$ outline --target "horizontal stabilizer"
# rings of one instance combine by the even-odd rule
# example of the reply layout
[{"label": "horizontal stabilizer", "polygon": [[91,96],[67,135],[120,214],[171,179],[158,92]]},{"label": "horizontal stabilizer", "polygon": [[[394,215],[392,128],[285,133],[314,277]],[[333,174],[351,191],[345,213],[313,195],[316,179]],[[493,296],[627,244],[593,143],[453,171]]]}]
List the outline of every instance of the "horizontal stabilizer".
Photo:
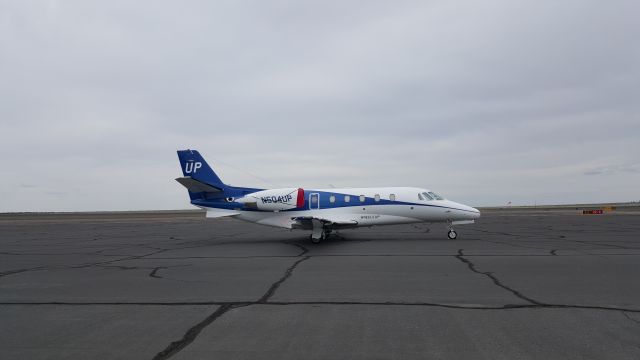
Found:
[{"label": "horizontal stabilizer", "polygon": [[215,193],[223,191],[221,188],[215,187],[200,181],[196,180],[189,176],[174,179],[181,184],[191,192],[196,193]]},{"label": "horizontal stabilizer", "polygon": [[206,218],[217,218],[229,216],[234,216],[240,214],[240,212],[232,210],[221,209],[217,209],[213,208],[211,209],[207,209],[206,216]]}]

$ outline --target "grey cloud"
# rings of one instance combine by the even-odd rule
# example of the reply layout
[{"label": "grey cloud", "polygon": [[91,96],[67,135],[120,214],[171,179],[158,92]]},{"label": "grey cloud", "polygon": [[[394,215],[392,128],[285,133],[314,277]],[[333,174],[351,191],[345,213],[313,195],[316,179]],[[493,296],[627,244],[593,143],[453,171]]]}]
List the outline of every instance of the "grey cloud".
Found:
[{"label": "grey cloud", "polygon": [[[313,2],[273,1],[103,2],[65,1],[1,3],[0,8],[0,174],[3,178],[1,211],[36,210],[103,210],[189,207],[183,189],[172,180],[180,171],[174,151],[179,148],[198,148],[215,166],[225,181],[242,186],[347,186],[414,185],[434,188],[451,198],[476,205],[606,201],[622,201],[638,198],[639,174],[635,157],[640,151],[640,48],[635,44],[640,28],[636,18],[640,6],[634,1],[553,1],[485,1]],[[597,178],[594,173],[608,174],[606,185]],[[41,189],[69,192],[54,196]]]},{"label": "grey cloud", "polygon": [[635,164],[618,165],[602,166],[598,167],[589,169],[584,172],[584,175],[610,175],[622,173],[623,175],[624,173],[635,174],[640,173],[640,162]]}]

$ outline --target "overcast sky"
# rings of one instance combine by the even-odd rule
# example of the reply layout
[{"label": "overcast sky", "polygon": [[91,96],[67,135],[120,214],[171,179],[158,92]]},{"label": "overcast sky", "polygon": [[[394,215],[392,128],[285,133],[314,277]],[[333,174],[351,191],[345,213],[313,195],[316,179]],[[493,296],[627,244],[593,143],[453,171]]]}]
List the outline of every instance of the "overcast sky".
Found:
[{"label": "overcast sky", "polygon": [[640,2],[634,0],[516,1],[266,1],[40,1],[0,0],[0,211],[53,211],[163,209],[190,208],[186,191],[173,179],[181,175],[175,149],[198,149],[226,183],[245,186],[278,187],[420,186],[430,188],[453,200],[473,205],[597,202],[640,200]]}]

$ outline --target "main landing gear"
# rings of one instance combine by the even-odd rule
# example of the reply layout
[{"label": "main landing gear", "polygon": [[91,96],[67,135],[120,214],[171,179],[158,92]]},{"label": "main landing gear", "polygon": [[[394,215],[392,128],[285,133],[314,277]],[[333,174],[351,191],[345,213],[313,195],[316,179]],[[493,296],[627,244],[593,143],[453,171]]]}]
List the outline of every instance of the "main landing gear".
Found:
[{"label": "main landing gear", "polygon": [[331,230],[324,230],[324,229],[320,232],[316,233],[315,231],[310,235],[310,239],[313,244],[318,244],[322,241],[327,239],[331,233]]},{"label": "main landing gear", "polygon": [[331,229],[325,229],[325,224],[321,221],[317,219],[312,219],[312,234],[310,235],[310,239],[313,244],[319,244],[322,240],[326,240],[331,232]]}]

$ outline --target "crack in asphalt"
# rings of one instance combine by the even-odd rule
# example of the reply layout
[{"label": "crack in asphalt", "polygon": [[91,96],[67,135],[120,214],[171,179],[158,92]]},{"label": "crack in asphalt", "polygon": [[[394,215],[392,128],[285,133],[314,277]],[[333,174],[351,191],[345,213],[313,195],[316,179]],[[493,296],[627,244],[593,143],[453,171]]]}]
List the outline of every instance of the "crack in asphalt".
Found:
[{"label": "crack in asphalt", "polygon": [[56,270],[63,269],[80,269],[92,267],[100,267],[104,268],[111,267],[118,268],[124,270],[129,270],[142,268],[144,267],[131,267],[114,265],[110,265],[119,261],[136,260],[150,256],[167,251],[166,249],[156,251],[141,255],[126,256],[126,257],[109,260],[70,266],[44,266],[0,272],[0,278],[7,276],[25,272],[36,271]]},{"label": "crack in asphalt", "polygon": [[168,346],[153,357],[153,360],[164,360],[170,358],[182,350],[194,341],[203,329],[205,328],[229,311],[239,306],[231,304],[222,305],[211,314],[203,320],[187,330],[183,337],[179,340],[171,342]]},{"label": "crack in asphalt", "polygon": [[[201,331],[229,311],[236,308],[258,304],[265,304],[275,293],[280,286],[290,277],[297,266],[301,263],[311,258],[309,255],[299,259],[286,269],[282,277],[272,284],[262,297],[255,302],[233,303],[227,303],[221,304],[217,310],[202,321],[187,330],[187,331],[181,340],[175,341],[170,344],[153,358],[155,360],[163,360],[168,359],[182,350],[194,341],[198,336]],[[155,273],[161,268],[155,268],[149,276],[155,277]],[[307,250],[303,248],[303,255]]]},{"label": "crack in asphalt", "polygon": [[510,292],[517,297],[532,304],[537,305],[546,305],[525,295],[514,289],[504,284],[491,272],[484,272],[480,271],[476,268],[475,264],[468,259],[464,257],[463,249],[459,249],[458,253],[455,257],[467,265],[472,272],[484,275],[488,277],[498,286]]},{"label": "crack in asphalt", "polygon": [[36,267],[32,268],[29,268],[12,270],[1,272],[0,273],[0,278],[11,275],[22,273],[24,272],[35,271],[46,269],[45,267]]},{"label": "crack in asphalt", "polygon": [[499,235],[504,235],[514,237],[530,238],[534,236],[527,235],[515,234],[495,231],[491,231],[480,229],[467,229],[470,231],[475,231],[484,233],[492,235],[498,234]]},{"label": "crack in asphalt", "polygon": [[632,248],[624,247],[619,245],[615,245],[604,243],[590,241],[582,240],[567,240],[569,241],[576,242],[581,244],[590,245],[594,246],[592,245],[604,246],[619,249],[629,250],[634,248]]},{"label": "crack in asphalt", "polygon": [[[159,274],[160,270],[175,266],[144,267],[111,265],[120,261],[147,259],[249,258],[276,257],[282,258],[286,257],[297,258],[295,262],[285,270],[284,274],[272,284],[257,301],[237,301],[157,302],[0,302],[1,305],[40,306],[46,305],[77,306],[107,305],[124,306],[219,306],[214,311],[201,321],[190,327],[179,340],[173,341],[164,349],[155,355],[154,359],[169,359],[183,350],[196,340],[202,331],[233,309],[257,305],[271,306],[322,305],[353,306],[418,306],[468,310],[482,310],[491,311],[529,309],[578,309],[612,311],[621,311],[626,318],[640,324],[631,314],[640,314],[640,309],[621,308],[615,307],[544,303],[533,299],[506,285],[491,272],[485,272],[478,270],[475,264],[464,253],[464,249],[459,249],[457,253],[451,252],[445,255],[437,254],[386,254],[376,255],[362,254],[344,255],[340,254],[308,255],[310,249],[290,239],[279,242],[299,248],[301,252],[297,255],[263,256],[217,256],[155,257],[156,254],[184,249],[189,249],[239,243],[234,241],[214,243],[199,242],[194,241],[178,243],[186,246],[166,249],[138,244],[130,247],[145,248],[156,251],[141,255],[112,255],[120,258],[110,260],[71,266],[46,266],[0,272],[0,277],[24,272],[54,269],[79,269],[92,267],[109,268],[117,268],[122,270],[149,269],[148,277],[160,279],[165,279]],[[464,263],[473,272],[490,278],[494,284],[511,293],[518,298],[528,302],[520,304],[508,304],[491,306],[420,302],[372,301],[277,301],[271,300],[282,285],[290,278],[301,263],[313,257],[332,257],[334,256],[350,256],[354,257],[367,256],[381,257],[422,256],[452,256]],[[558,256],[557,249],[545,250],[544,254],[528,255],[499,255],[504,256]],[[482,239],[488,242],[524,248],[541,249],[536,247]],[[480,231],[489,234],[497,234],[525,238],[528,236],[496,232]],[[585,244],[598,245],[628,249],[621,246],[578,241]],[[93,255],[109,251],[116,251],[121,248],[112,248],[95,251]],[[264,241],[240,242],[240,244],[255,243],[265,243]],[[476,256],[495,256],[485,254]],[[169,240],[181,240],[173,237]],[[270,239],[267,243],[276,243]],[[237,236],[227,236],[232,238]]]},{"label": "crack in asphalt", "polygon": [[268,301],[275,293],[282,283],[283,283],[290,277],[297,266],[301,263],[311,258],[310,256],[306,256],[293,263],[286,271],[284,275],[277,281],[271,285],[271,287],[267,291],[256,303],[264,303]]},{"label": "crack in asphalt", "polygon": [[634,318],[630,316],[630,315],[626,313],[631,311],[625,310],[621,312],[626,318],[636,323],[636,324],[640,324],[640,320]]},{"label": "crack in asphalt", "polygon": [[[302,255],[248,255],[244,256],[236,255],[231,255],[227,256],[182,256],[150,257],[146,259],[161,260],[177,260],[200,259],[242,259],[265,258],[297,258]],[[310,255],[308,256],[316,258],[327,257],[449,257],[454,256],[455,252],[448,254],[364,254],[323,254]],[[554,256],[553,254],[547,254],[542,253],[538,254],[474,254],[473,257],[528,257],[547,257]],[[585,253],[581,254],[573,254],[561,255],[569,257],[600,256],[598,254]],[[638,256],[639,254],[617,253],[607,253],[606,256]],[[555,256],[560,256],[556,254]]]},{"label": "crack in asphalt", "polygon": [[146,257],[150,256],[167,251],[167,250],[163,249],[159,250],[153,252],[141,255],[134,255],[116,259],[105,261],[90,263],[66,267],[65,268],[75,269],[80,268],[95,267],[93,266],[108,265],[117,262],[121,261],[134,260],[142,259]]},{"label": "crack in asphalt", "polygon": [[162,269],[166,269],[168,267],[156,267],[149,273],[149,277],[156,278],[164,278],[161,276],[157,275],[157,272]]},{"label": "crack in asphalt", "polygon": [[[301,257],[309,251],[304,246],[294,243],[287,243],[301,249],[300,258],[287,268],[282,277],[272,284],[262,297],[256,301],[244,302],[172,302],[168,303],[156,302],[102,302],[86,303],[52,302],[29,303],[23,302],[5,302],[0,305],[65,305],[76,306],[99,305],[130,305],[153,306],[175,306],[200,305],[219,306],[213,313],[187,330],[181,339],[172,342],[164,349],[154,356],[153,360],[163,360],[171,358],[195,341],[203,329],[209,326],[225,314],[235,308],[257,305],[284,306],[299,305],[324,305],[397,306],[421,306],[473,310],[501,310],[555,308],[590,309],[600,310],[621,311],[629,320],[640,323],[626,313],[640,313],[640,309],[630,309],[611,307],[590,306],[559,304],[545,304],[531,298],[504,284],[491,272],[484,272],[477,269],[475,264],[465,257],[463,248],[454,257],[466,264],[471,271],[489,277],[498,286],[510,292],[517,297],[530,304],[507,304],[500,306],[482,306],[420,302],[377,302],[355,301],[315,301],[291,302],[270,301],[280,286],[290,278],[299,264],[313,257],[308,255]],[[109,267],[119,268],[124,270],[139,269],[139,267],[131,267],[115,265],[104,265],[119,261],[139,259],[169,250],[160,248],[159,250],[145,255],[126,257],[126,258],[71,267],[72,268],[81,268],[90,266]],[[157,274],[159,270],[168,268],[165,266],[153,267],[148,277],[163,278]],[[20,272],[36,270],[35,268],[2,273],[0,276]],[[550,254],[556,257],[555,250],[551,250]]]},{"label": "crack in asphalt", "polygon": [[[67,269],[80,269],[93,267],[110,268],[116,268],[124,270],[143,269],[155,269],[151,267],[124,266],[116,265],[109,265],[122,261],[143,259],[166,260],[210,259],[241,259],[264,258],[296,258],[306,254],[309,250],[298,244],[290,244],[305,250],[297,255],[258,255],[236,256],[179,256],[151,257],[156,254],[179,249],[162,249],[152,253],[136,256],[129,256],[105,261],[69,266],[54,265],[52,266],[41,266],[30,268],[9,270],[0,273],[0,278],[25,272]],[[307,255],[310,257],[448,257],[453,255],[447,254],[321,254],[317,255]],[[502,257],[534,257],[559,256],[557,253],[558,249],[549,251],[549,255],[543,254],[498,254]],[[637,254],[617,253],[606,254],[607,257],[614,256],[637,256]],[[585,255],[571,254],[562,256],[604,256],[599,254],[585,253]],[[497,256],[496,254],[478,254],[473,257],[490,257]]]},{"label": "crack in asphalt", "polygon": [[301,253],[295,256],[298,257],[299,257],[304,255],[310,250],[301,244],[289,241],[284,241],[285,244],[297,247],[297,248],[301,249]]},{"label": "crack in asphalt", "polygon": [[22,256],[54,256],[75,255],[93,255],[97,252],[74,252],[54,253],[48,253],[32,252],[34,253],[28,252],[19,252],[21,253],[13,252],[0,252],[0,255]]},{"label": "crack in asphalt", "polygon": [[122,270],[134,270],[143,269],[143,267],[133,266],[112,265],[111,265],[95,265],[95,267],[98,267],[107,269],[112,268]]},{"label": "crack in asphalt", "polygon": [[[576,309],[610,311],[614,311],[640,314],[640,309],[626,308],[605,306],[589,305],[557,304],[508,304],[496,306],[485,306],[422,302],[371,301],[269,301],[265,302],[249,301],[197,301],[193,302],[0,302],[0,306],[215,306],[227,306],[244,307],[256,305],[290,306],[301,305],[341,305],[364,306],[388,306],[427,307],[435,307],[466,310],[507,310],[530,309]],[[634,319],[629,319],[635,322],[639,322]]]},{"label": "crack in asphalt", "polygon": [[[152,270],[149,274],[148,276],[154,278],[160,279],[164,279],[164,277],[157,274],[160,270],[181,267],[187,267],[192,265],[190,264],[182,264],[182,265],[162,266],[151,268]],[[147,269],[151,269],[149,268],[144,268]]]},{"label": "crack in asphalt", "polygon": [[499,241],[493,240],[484,239],[480,239],[480,241],[483,241],[496,244],[505,245],[513,247],[523,248],[527,249],[546,250],[545,248],[530,246],[517,244]]}]

